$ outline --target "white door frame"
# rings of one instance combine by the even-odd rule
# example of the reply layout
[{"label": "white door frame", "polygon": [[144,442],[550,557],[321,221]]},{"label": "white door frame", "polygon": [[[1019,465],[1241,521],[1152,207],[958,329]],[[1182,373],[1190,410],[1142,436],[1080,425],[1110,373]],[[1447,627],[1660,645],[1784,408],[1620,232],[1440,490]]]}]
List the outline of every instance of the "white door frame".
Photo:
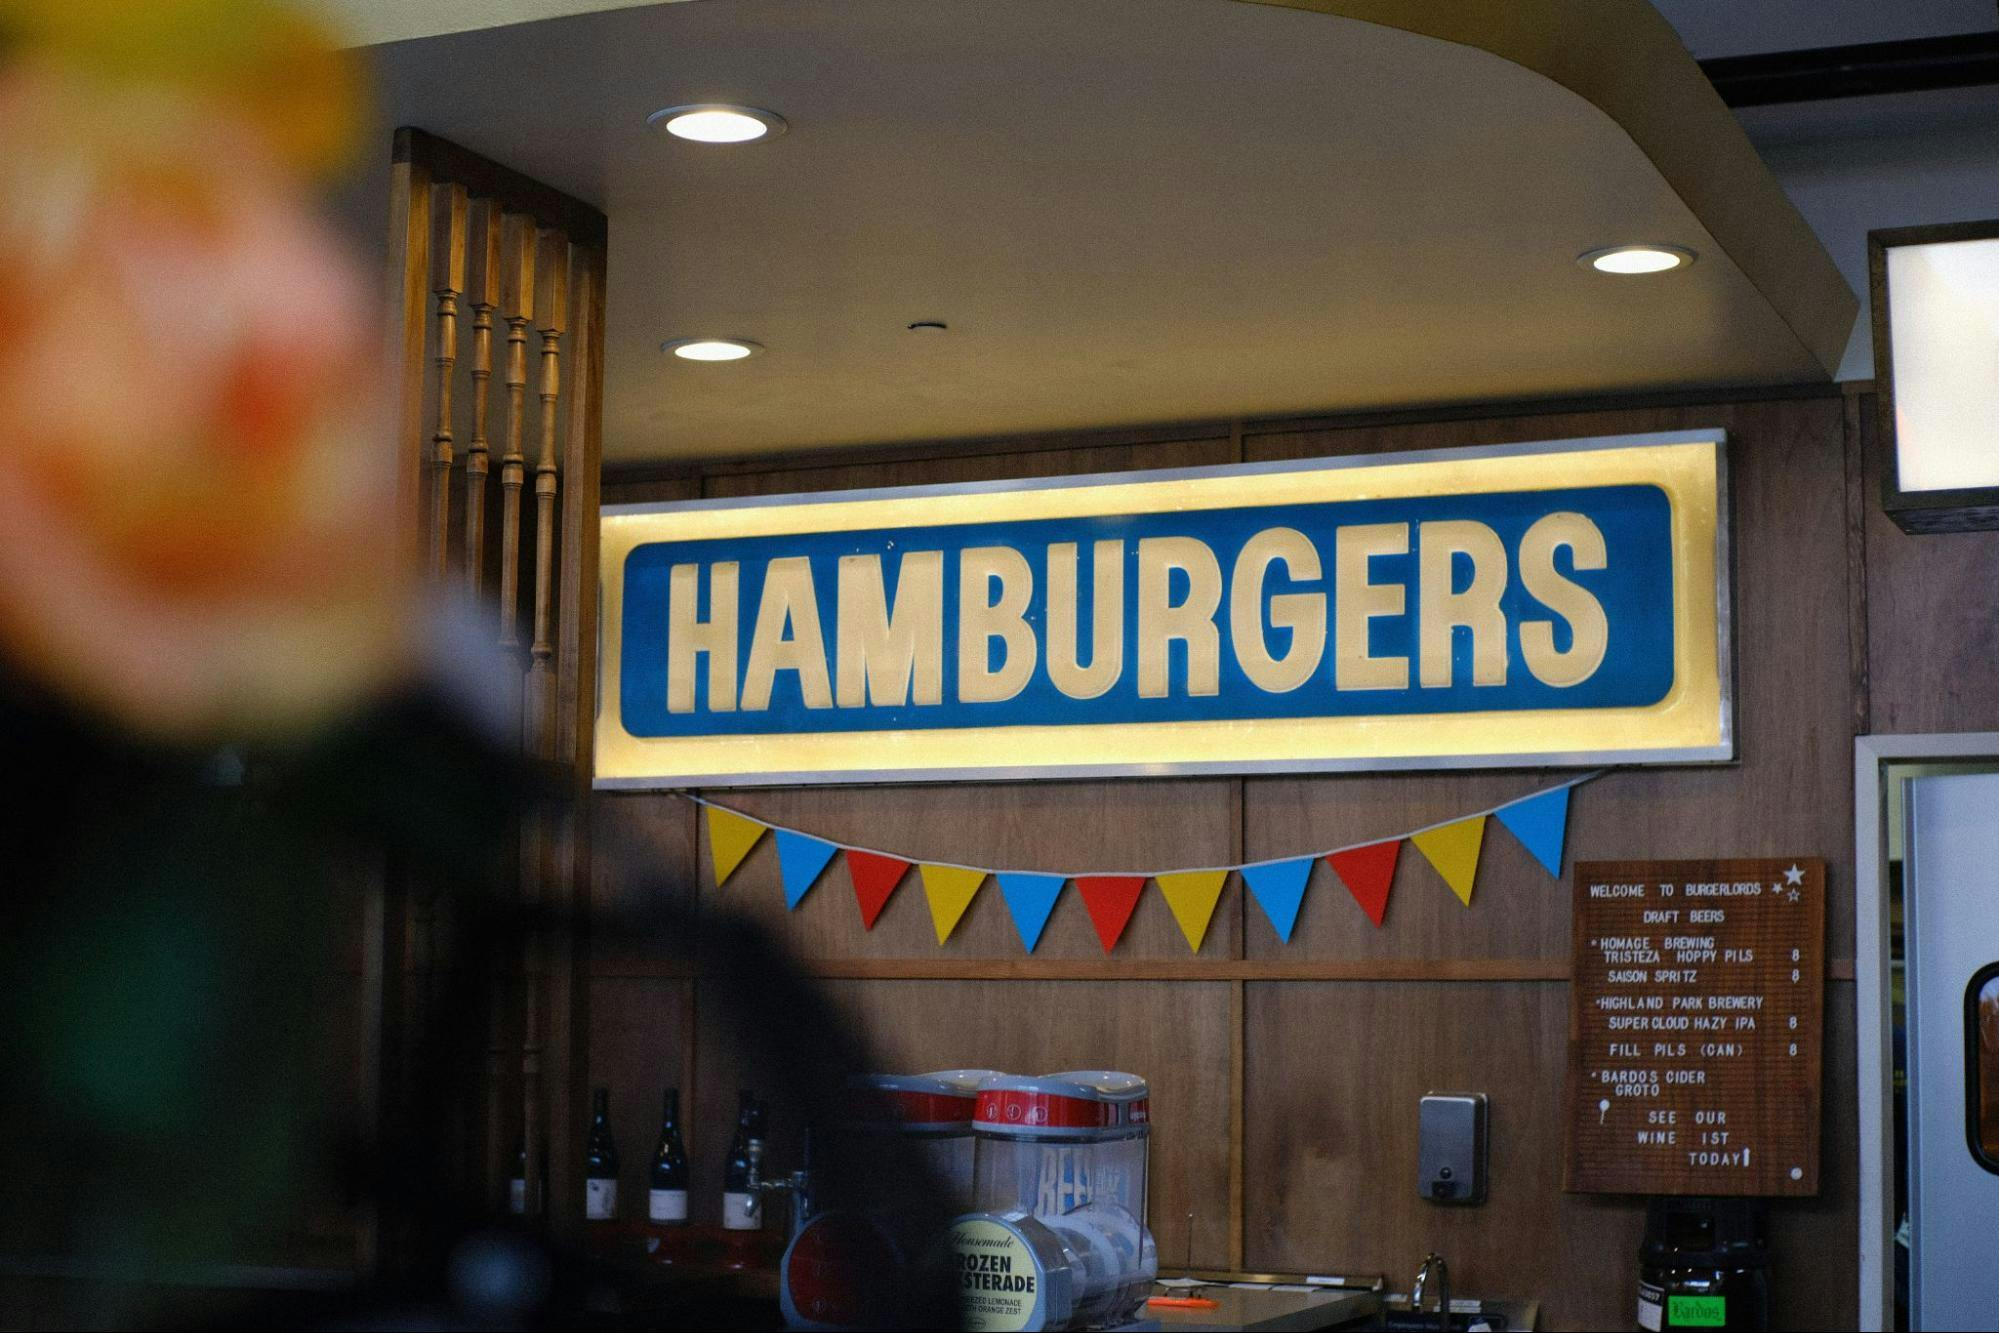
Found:
[{"label": "white door frame", "polygon": [[1859,1253],[1858,1328],[1873,1331],[1893,1328],[1894,1233],[1891,1135],[1893,1123],[1891,994],[1888,960],[1890,942],[1886,766],[1894,764],[1991,760],[1999,765],[1999,732],[1859,736],[1855,740],[1855,954],[1859,1175],[1858,1231]]}]

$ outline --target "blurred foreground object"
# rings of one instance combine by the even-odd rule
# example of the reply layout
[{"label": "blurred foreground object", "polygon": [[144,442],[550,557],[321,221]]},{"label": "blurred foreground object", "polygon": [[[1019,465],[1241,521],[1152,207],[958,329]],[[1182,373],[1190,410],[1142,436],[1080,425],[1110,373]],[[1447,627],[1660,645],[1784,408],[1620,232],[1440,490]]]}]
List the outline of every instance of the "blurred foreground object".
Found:
[{"label": "blurred foreground object", "polygon": [[62,66],[72,74],[209,103],[262,141],[266,151],[289,169],[318,173],[340,166],[352,153],[367,89],[356,55],[338,48],[332,34],[305,10],[273,0],[0,0],[0,56]]},{"label": "blurred foreground object", "polygon": [[313,215],[303,170],[333,162],[351,134],[355,89],[345,67],[282,7],[219,0],[148,4],[0,2],[0,319],[11,335],[0,369],[0,460],[11,480],[0,491],[0,652],[41,683],[145,734],[187,738],[299,728],[401,674],[411,611],[393,540],[393,484],[376,321],[359,268]]}]

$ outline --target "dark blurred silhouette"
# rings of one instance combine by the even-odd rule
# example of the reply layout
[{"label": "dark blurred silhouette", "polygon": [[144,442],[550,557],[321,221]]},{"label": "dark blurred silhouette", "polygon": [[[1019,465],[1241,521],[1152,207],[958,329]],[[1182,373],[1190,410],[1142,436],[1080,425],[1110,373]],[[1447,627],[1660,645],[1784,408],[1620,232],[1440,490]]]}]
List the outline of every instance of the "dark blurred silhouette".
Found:
[{"label": "dark blurred silhouette", "polygon": [[[495,1215],[425,1131],[475,1117],[482,1098],[492,968],[456,966],[414,1045],[425,1053],[404,1100],[414,1132],[367,1153],[318,1076],[338,955],[342,867],[393,864],[447,897],[458,962],[517,953],[531,937],[559,950],[582,928],[597,942],[703,968],[703,1004],[720,1003],[747,1062],[780,1082],[769,1091],[807,1123],[833,1124],[846,1077],[871,1067],[858,1037],[841,1026],[811,980],[754,925],[692,906],[696,896],[650,875],[630,849],[599,847],[644,913],[585,922],[507,907],[503,875],[518,818],[565,798],[453,710],[442,692],[414,689],[241,766],[209,754],[136,742],[89,721],[16,677],[0,676],[0,751],[7,755],[0,847],[8,891],[0,897],[0,1026],[13,1053],[0,1111],[0,1322],[145,1326],[771,1326],[776,1310],[713,1286],[653,1287],[632,1315],[603,1313],[604,1294],[628,1278],[597,1254],[563,1250]],[[262,1263],[260,1244],[330,1179],[383,1218],[386,1279],[336,1291],[231,1292],[229,1266]],[[886,1142],[865,1162],[840,1155],[840,1138],[821,1135],[814,1165],[822,1209],[854,1206],[877,1176],[923,1181],[924,1163]],[[956,1323],[945,1271],[916,1264],[885,1286],[887,1322],[915,1328]],[[930,1181],[899,1219],[904,1256],[926,1258],[955,1204]]]}]

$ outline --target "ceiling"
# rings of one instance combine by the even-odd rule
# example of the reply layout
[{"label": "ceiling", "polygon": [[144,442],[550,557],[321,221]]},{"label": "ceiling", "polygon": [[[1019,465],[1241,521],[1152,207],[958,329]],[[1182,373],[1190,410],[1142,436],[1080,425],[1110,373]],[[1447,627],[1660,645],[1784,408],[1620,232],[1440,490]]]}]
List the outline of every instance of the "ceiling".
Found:
[{"label": "ceiling", "polygon": [[1992,0],[1653,0],[1662,15],[1673,25],[1694,56],[1701,59],[1892,41],[1986,31],[1999,25],[1999,6]]},{"label": "ceiling", "polygon": [[[377,48],[385,118],[426,128],[602,206],[611,218],[604,451],[614,464],[1081,427],[1824,378],[1850,326],[1854,299],[1667,28],[1642,6],[1603,0],[1520,0],[1461,41],[1279,4],[1191,0],[704,0],[405,41]],[[771,143],[725,149],[681,144],[644,127],[652,109],[708,99],[776,108],[793,128]],[[1573,262],[1586,248],[1636,240],[1672,242],[1700,252],[1691,269],[1651,279],[1608,279]],[[708,333],[751,337],[770,350],[746,363],[695,366],[660,354],[661,340]],[[1459,7],[1299,1],[1374,17]],[[947,321],[944,334],[909,333],[916,320]],[[1601,32],[1611,15],[1636,16],[1627,31]],[[1646,80],[1615,66],[1645,58]]]},{"label": "ceiling", "polygon": [[[1652,0],[1695,57],[1700,59],[1904,39],[1991,30],[1999,16],[1994,0],[1826,0]],[[357,46],[659,3],[678,3],[686,0],[422,0],[310,0]]]}]

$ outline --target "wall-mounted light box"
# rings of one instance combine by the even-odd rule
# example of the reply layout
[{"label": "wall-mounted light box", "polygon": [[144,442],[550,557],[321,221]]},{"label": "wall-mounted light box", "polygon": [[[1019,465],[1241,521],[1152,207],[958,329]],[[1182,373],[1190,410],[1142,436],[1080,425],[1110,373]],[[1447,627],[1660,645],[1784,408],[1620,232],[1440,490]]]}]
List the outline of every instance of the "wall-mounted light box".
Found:
[{"label": "wall-mounted light box", "polygon": [[1872,328],[1881,438],[1892,454],[1883,497],[1885,511],[1905,532],[1920,533],[1999,529],[1999,220],[1874,231],[1869,234]]}]

